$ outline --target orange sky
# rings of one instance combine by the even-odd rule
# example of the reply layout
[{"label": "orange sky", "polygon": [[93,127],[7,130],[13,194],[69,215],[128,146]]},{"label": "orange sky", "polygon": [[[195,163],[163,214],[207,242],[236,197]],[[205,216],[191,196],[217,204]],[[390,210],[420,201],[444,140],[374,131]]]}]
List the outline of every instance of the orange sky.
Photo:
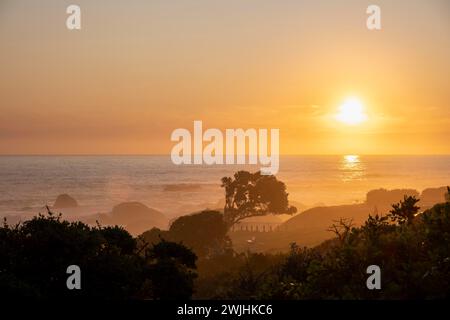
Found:
[{"label": "orange sky", "polygon": [[[43,0],[39,1],[1,0],[0,5],[0,154],[169,154],[173,145],[169,133],[180,127],[192,128],[193,120],[202,120],[205,127],[228,128],[280,128],[280,152],[289,154],[449,154],[450,149],[450,3],[446,0],[416,1],[375,1],[382,9],[382,31],[369,31],[366,27],[366,7],[373,2],[355,0],[333,1],[266,1],[262,0],[194,1],[75,1],[82,9],[82,31],[70,31],[65,28],[66,7],[74,1]],[[357,96],[362,102],[369,120],[358,125],[350,126],[337,122],[335,116],[340,105],[348,96]]]}]

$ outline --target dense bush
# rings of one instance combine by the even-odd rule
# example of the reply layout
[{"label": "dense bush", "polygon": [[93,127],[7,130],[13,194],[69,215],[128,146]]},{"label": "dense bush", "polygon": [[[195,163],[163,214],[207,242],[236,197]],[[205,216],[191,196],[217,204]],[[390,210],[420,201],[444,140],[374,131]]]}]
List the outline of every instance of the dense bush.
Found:
[{"label": "dense bush", "polygon": [[[0,229],[0,296],[8,298],[86,298],[119,299],[151,298],[156,299],[188,298],[192,295],[196,256],[187,248],[177,243],[163,242],[155,246],[138,249],[136,240],[124,229],[117,227],[99,227],[92,228],[80,222],[70,222],[62,220],[60,215],[55,215],[49,211],[47,215],[40,215],[17,226],[10,226],[5,222]],[[78,265],[81,270],[81,290],[68,290],[66,284],[67,275],[66,270],[69,265]],[[160,270],[170,270],[169,276],[163,277]]]}]

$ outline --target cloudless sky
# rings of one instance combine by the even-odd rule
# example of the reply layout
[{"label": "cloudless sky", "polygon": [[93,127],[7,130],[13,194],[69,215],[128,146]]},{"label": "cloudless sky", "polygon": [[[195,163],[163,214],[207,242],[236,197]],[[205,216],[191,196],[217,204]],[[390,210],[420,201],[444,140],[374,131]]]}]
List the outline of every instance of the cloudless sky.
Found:
[{"label": "cloudless sky", "polygon": [[[192,130],[193,120],[202,120],[205,128],[279,128],[281,152],[287,154],[449,154],[450,148],[450,2],[446,0],[344,1],[306,0],[285,1],[273,0],[182,0],[122,1],[0,0],[0,154],[139,154],[169,154],[171,149],[170,132],[183,126]],[[348,96],[357,96],[363,104],[369,120],[359,125],[350,126],[337,122],[334,117],[340,105]],[[77,3],[81,8],[82,26],[81,31],[68,31],[65,25],[66,6]],[[381,7],[382,31],[369,31],[366,27],[366,7],[374,3]]]}]

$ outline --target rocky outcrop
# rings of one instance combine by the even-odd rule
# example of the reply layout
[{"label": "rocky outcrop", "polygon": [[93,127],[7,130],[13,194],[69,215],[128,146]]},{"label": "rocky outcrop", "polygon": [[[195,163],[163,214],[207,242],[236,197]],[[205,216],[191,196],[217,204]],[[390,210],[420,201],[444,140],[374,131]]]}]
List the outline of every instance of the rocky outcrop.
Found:
[{"label": "rocky outcrop", "polygon": [[133,235],[138,235],[155,227],[160,228],[166,228],[168,225],[168,220],[161,212],[151,208],[139,202],[124,202],[113,207],[111,213],[107,214],[100,214],[93,216],[86,220],[87,223],[94,224],[98,221],[102,225],[120,225]]},{"label": "rocky outcrop", "polygon": [[368,205],[380,207],[386,207],[384,206],[390,207],[392,204],[397,203],[401,200],[403,200],[404,196],[412,196],[419,197],[419,191],[412,189],[395,189],[391,190],[383,189],[375,189],[377,190],[372,190],[368,192],[366,198],[366,202]]},{"label": "rocky outcrop", "polygon": [[447,187],[441,187],[437,188],[428,188],[423,190],[422,193],[420,197],[421,201],[420,201],[419,205],[423,206],[430,207],[438,203],[441,203],[446,201]]},{"label": "rocky outcrop", "polygon": [[58,209],[71,208],[78,207],[78,203],[77,202],[74,198],[67,194],[59,194],[54,203],[53,208]]}]

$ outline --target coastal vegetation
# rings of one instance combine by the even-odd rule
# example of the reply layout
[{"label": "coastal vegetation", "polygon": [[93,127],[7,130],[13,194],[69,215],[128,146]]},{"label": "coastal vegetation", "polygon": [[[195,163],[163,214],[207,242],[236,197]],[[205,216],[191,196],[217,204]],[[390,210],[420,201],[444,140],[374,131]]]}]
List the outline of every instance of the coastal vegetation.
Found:
[{"label": "coastal vegetation", "polygon": [[[221,179],[225,190],[226,205],[224,211],[208,210],[180,217],[173,221],[167,230],[153,228],[134,238],[121,226],[93,226],[80,222],[68,222],[47,206],[47,213],[11,226],[6,219],[0,229],[0,295],[5,298],[64,299],[200,299],[441,299],[450,297],[450,188],[445,200],[423,210],[416,194],[406,194],[387,211],[367,212],[365,221],[356,224],[350,219],[337,219],[328,227],[329,239],[308,247],[292,242],[287,246],[287,252],[258,252],[250,246],[245,250],[235,250],[229,227],[250,216],[259,216],[271,213],[292,213],[296,210],[289,205],[286,186],[275,178],[241,171],[232,178]],[[81,290],[68,290],[66,286],[68,265],[78,265],[81,271]],[[381,268],[381,290],[370,290],[366,287],[367,269],[372,264]],[[265,232],[267,239],[284,231]]]}]

